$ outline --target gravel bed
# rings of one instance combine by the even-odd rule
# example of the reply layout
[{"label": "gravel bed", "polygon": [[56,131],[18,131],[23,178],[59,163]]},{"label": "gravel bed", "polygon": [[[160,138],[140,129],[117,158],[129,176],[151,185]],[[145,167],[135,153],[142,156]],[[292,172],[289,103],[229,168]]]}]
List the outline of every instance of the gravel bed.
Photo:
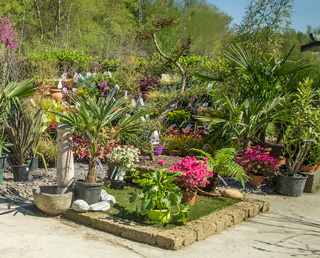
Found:
[{"label": "gravel bed", "polygon": [[[13,175],[10,169],[4,172],[3,181],[2,185],[0,185],[0,196],[15,202],[17,203],[28,202],[33,202],[32,191],[34,190],[39,191],[40,186],[44,186],[57,185],[56,178],[56,168],[49,169],[48,173],[43,169],[39,169],[35,172],[30,173],[28,182],[15,182],[13,179]],[[264,184],[260,187],[253,187],[247,183],[244,189],[241,184],[230,178],[223,178],[229,187],[238,189],[244,193],[251,193],[260,195],[275,194],[275,189]],[[150,161],[148,157],[141,157],[140,165],[145,166],[151,166],[157,169],[161,169],[166,167],[174,165],[183,158],[176,156],[164,156],[155,156],[155,161]],[[88,163],[75,162],[75,179],[84,179],[88,170]],[[97,176],[98,180],[102,180],[107,176],[108,164],[102,164],[101,166],[97,165]],[[164,165],[163,167],[158,164],[159,160],[164,160]],[[225,188],[224,184],[220,181],[219,188]]]}]

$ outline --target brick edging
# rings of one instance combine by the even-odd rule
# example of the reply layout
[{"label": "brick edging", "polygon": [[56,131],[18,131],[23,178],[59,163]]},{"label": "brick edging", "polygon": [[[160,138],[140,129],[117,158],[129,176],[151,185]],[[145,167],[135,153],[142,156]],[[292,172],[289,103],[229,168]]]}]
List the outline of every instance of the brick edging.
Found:
[{"label": "brick edging", "polygon": [[88,225],[100,230],[111,233],[136,241],[152,245],[157,245],[164,248],[172,250],[177,250],[206,238],[225,229],[241,222],[242,221],[255,216],[262,212],[268,212],[270,204],[264,201],[249,198],[245,198],[243,201],[226,208],[203,217],[197,220],[189,222],[186,226],[183,226],[172,229],[162,229],[144,225],[98,212],[78,213],[70,209],[65,214],[65,218],[76,221],[82,224]]}]

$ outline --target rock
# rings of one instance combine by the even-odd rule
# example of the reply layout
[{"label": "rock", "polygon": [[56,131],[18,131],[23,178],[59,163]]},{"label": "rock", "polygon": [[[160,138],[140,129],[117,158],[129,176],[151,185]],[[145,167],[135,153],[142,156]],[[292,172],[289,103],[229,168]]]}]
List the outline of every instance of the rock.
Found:
[{"label": "rock", "polygon": [[223,196],[229,198],[239,199],[243,199],[243,195],[239,190],[235,189],[227,189],[223,192]]},{"label": "rock", "polygon": [[116,201],[114,197],[115,196],[110,195],[104,190],[101,191],[100,200],[103,201],[107,201],[112,204],[116,203]]},{"label": "rock", "polygon": [[79,199],[75,201],[72,204],[71,208],[76,211],[79,212],[85,212],[89,211],[90,207],[88,203],[83,200]]},{"label": "rock", "polygon": [[90,205],[90,211],[106,211],[110,209],[110,205],[109,201],[103,201]]}]

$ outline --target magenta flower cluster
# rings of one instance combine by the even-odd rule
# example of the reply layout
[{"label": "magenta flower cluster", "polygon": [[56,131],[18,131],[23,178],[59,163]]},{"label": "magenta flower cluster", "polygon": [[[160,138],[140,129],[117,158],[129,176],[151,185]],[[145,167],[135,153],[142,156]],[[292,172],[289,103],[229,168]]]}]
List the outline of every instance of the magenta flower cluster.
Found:
[{"label": "magenta flower cluster", "polygon": [[15,25],[12,20],[11,20],[6,17],[7,18],[0,19],[0,42],[2,42],[4,43],[6,47],[8,47],[10,51],[11,51],[16,48],[19,44],[17,40],[17,34],[15,30],[13,29]]},{"label": "magenta flower cluster", "polygon": [[207,172],[208,167],[207,166],[208,162],[208,158],[204,158],[204,162],[203,162],[199,160],[198,161],[196,157],[191,157],[187,156],[181,160],[183,161],[177,162],[177,166],[169,167],[170,172],[177,172],[179,171],[184,173],[184,174],[178,177],[175,182],[182,190],[189,191],[195,191],[196,186],[197,187],[205,187],[208,182],[209,184],[208,177],[213,177],[213,173],[211,173]]},{"label": "magenta flower cluster", "polygon": [[105,91],[109,90],[111,88],[107,87],[108,83],[107,79],[104,83],[99,82],[98,85],[98,86],[101,91],[101,93],[102,97],[105,93]]},{"label": "magenta flower cluster", "polygon": [[243,167],[245,171],[249,174],[256,175],[271,176],[275,174],[278,170],[278,164],[279,160],[276,159],[267,154],[263,154],[264,150],[265,149],[258,145],[253,149],[251,149],[243,154],[241,157],[236,160],[237,163]]}]

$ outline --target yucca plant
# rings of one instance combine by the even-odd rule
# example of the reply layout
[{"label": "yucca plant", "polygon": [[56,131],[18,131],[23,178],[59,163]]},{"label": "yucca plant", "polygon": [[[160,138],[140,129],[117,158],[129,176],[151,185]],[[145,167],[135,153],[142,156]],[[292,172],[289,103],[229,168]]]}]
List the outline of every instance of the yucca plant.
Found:
[{"label": "yucca plant", "polygon": [[244,188],[245,183],[249,180],[249,178],[244,170],[241,166],[236,163],[234,155],[236,149],[232,148],[222,148],[222,149],[215,151],[213,157],[208,153],[198,149],[190,149],[190,151],[195,151],[201,154],[200,158],[208,158],[208,170],[213,172],[213,177],[209,178],[210,182],[206,189],[210,191],[214,189],[217,184],[219,180],[218,175],[224,176],[228,176],[241,183]]},{"label": "yucca plant", "polygon": [[[89,150],[89,170],[85,180],[88,183],[96,183],[96,152],[99,141],[100,142],[107,147],[107,142],[112,133],[128,138],[132,135],[135,135],[139,132],[140,124],[136,123],[145,113],[140,113],[130,116],[126,116],[124,104],[124,99],[117,96],[114,90],[105,98],[99,98],[97,100],[95,96],[88,96],[84,97],[80,96],[73,96],[72,100],[75,105],[70,107],[67,111],[67,113],[53,112],[61,118],[61,122],[71,125],[73,127],[73,131],[77,132],[81,134],[85,134],[91,139],[91,147]],[[100,138],[103,128],[109,128],[108,132],[110,135]],[[113,128],[112,122],[116,129],[115,131]]]}]

